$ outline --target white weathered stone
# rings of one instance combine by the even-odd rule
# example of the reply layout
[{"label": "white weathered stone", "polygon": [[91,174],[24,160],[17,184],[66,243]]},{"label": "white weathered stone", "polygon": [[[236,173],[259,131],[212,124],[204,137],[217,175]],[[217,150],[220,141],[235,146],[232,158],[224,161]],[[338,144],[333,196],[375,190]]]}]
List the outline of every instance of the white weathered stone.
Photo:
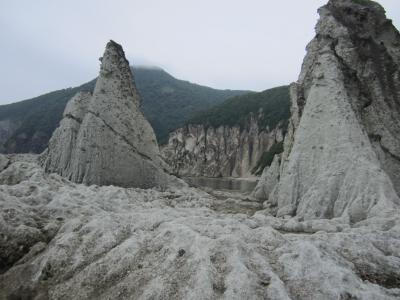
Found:
[{"label": "white weathered stone", "polygon": [[189,188],[158,190],[130,189],[112,186],[90,186],[75,184],[56,174],[46,174],[34,161],[14,160],[5,173],[0,173],[0,182],[11,182],[0,186],[0,299],[218,299],[324,299],[400,299],[400,216],[398,211],[383,218],[372,218],[354,225],[346,224],[341,220],[313,220],[300,222],[294,219],[286,220],[258,213],[251,217],[241,213],[236,213],[226,204],[227,211],[211,209],[218,200],[203,192]]},{"label": "white weathered stone", "polygon": [[173,173],[183,176],[230,177],[250,177],[254,176],[252,173],[263,153],[268,151],[275,143],[283,141],[281,124],[272,129],[266,128],[260,128],[255,117],[251,116],[245,129],[238,126],[221,126],[217,128],[208,127],[204,125],[190,125],[178,129],[170,134],[168,144],[162,148],[162,154],[166,161],[171,166]]},{"label": "white weathered stone", "polygon": [[0,154],[0,172],[6,168],[9,163],[9,159],[5,156],[6,155]]},{"label": "white weathered stone", "polygon": [[93,94],[79,93],[68,104],[65,110],[63,119],[51,138],[47,152],[43,155],[44,165],[47,171],[56,172],[72,181],[86,184],[113,185],[146,188],[156,186],[166,186],[171,178],[165,171],[166,166],[161,158],[153,129],[143,115],[140,109],[140,99],[133,82],[132,73],[121,46],[110,40],[101,61],[101,69]]},{"label": "white weathered stone", "polygon": [[[344,87],[341,63],[327,48],[319,54],[314,62],[309,56],[305,61],[311,68],[309,74],[302,73],[305,84],[294,85],[291,90],[305,99],[295,98],[291,125],[282,160],[282,174],[285,178],[275,187],[279,209],[285,208],[286,202],[282,195],[318,195],[326,202],[336,191],[332,219],[314,219],[324,206],[313,197],[296,198],[301,202],[290,202],[299,214],[294,218],[277,218],[260,211],[249,217],[240,208],[234,212],[226,205],[216,205],[220,200],[200,191],[186,187],[157,190],[76,184],[56,174],[45,173],[32,156],[19,156],[11,157],[7,168],[0,173],[0,299],[274,299],[325,300],[374,299],[395,300],[400,299],[400,215],[392,182],[394,175],[387,170],[377,153],[378,142],[374,147],[358,111],[352,107],[358,98],[351,97],[351,89]],[[330,5],[354,6],[361,1],[330,0]],[[340,207],[347,196],[349,207]],[[282,183],[288,183],[288,191],[283,191]],[[321,189],[325,189],[327,196],[322,195]],[[374,194],[377,202],[371,201]]]},{"label": "white weathered stone", "polygon": [[345,217],[354,223],[369,217],[386,213],[397,207],[400,203],[396,188],[399,192],[400,152],[400,87],[398,78],[400,73],[400,37],[397,31],[385,17],[384,12],[380,5],[370,1],[363,4],[349,0],[333,0],[319,10],[321,17],[316,28],[317,35],[307,47],[307,53],[298,82],[291,86],[292,116],[285,142],[285,149],[282,160],[280,181],[268,200],[278,204],[277,216],[293,215],[307,219]]},{"label": "white weathered stone", "polygon": [[270,166],[266,167],[265,168],[253,192],[254,197],[259,200],[263,200],[268,199],[269,195],[277,184],[279,180],[280,159],[280,155],[275,155],[272,162]]},{"label": "white weathered stone", "polygon": [[45,168],[51,172],[55,172],[67,178],[72,178],[74,170],[72,169],[73,159],[77,145],[77,138],[83,119],[87,112],[88,106],[92,95],[87,92],[78,92],[67,104],[60,125],[54,132],[51,139],[50,139],[48,148],[44,153],[42,159],[45,160]]}]

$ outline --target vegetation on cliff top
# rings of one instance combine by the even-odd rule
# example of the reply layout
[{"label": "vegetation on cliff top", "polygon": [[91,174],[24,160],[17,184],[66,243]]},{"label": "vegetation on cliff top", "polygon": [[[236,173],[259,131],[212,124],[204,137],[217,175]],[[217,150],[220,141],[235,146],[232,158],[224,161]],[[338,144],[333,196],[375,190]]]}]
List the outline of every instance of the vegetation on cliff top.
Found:
[{"label": "vegetation on cliff top", "polygon": [[228,90],[219,90],[191,83],[187,81],[177,79],[161,69],[138,68],[135,72],[135,78],[137,87],[143,99],[143,104],[142,108],[145,115],[151,124],[156,134],[159,144],[163,144],[167,142],[169,133],[174,130],[184,125],[186,121],[192,117],[201,110],[206,109],[218,104],[231,97],[247,93],[250,91]]},{"label": "vegetation on cliff top", "polygon": [[263,171],[266,166],[270,166],[272,162],[275,155],[283,152],[283,142],[279,142],[277,143],[272,145],[269,151],[263,153],[256,165],[252,170],[252,173],[256,175],[261,175]]},{"label": "vegetation on cliff top", "polygon": [[[196,113],[204,109],[220,103],[230,97],[246,93],[249,91],[219,90],[176,79],[160,68],[147,68],[139,67],[134,70],[136,85],[142,99],[142,110],[154,129],[159,143],[167,142],[169,132],[184,125],[186,121]],[[45,149],[53,132],[59,125],[66,103],[79,91],[94,91],[95,79],[78,87],[65,89],[52,92],[24,101],[0,106],[0,121],[9,120],[17,128],[7,140],[0,141],[0,152],[9,152],[21,153],[28,152],[39,153]]]},{"label": "vegetation on cliff top", "polygon": [[362,5],[369,5],[373,3],[369,0],[352,0],[352,2]]},{"label": "vegetation on cliff top", "polygon": [[241,129],[246,128],[252,115],[256,118],[259,126],[263,128],[269,127],[271,129],[279,125],[283,128],[286,129],[290,115],[290,105],[289,90],[288,86],[282,86],[255,93],[257,92],[248,93],[244,95],[234,97],[227,100],[220,104],[199,113],[189,120],[186,124],[202,124],[208,127],[231,126],[240,126]]},{"label": "vegetation on cliff top", "polygon": [[7,152],[26,153],[28,152],[39,153],[44,150],[53,132],[60,122],[66,103],[79,91],[92,91],[94,87],[95,79],[78,87],[64,89],[52,92],[27,100],[15,103],[0,106],[0,120],[9,120],[17,125],[16,131],[0,147],[1,152]]}]

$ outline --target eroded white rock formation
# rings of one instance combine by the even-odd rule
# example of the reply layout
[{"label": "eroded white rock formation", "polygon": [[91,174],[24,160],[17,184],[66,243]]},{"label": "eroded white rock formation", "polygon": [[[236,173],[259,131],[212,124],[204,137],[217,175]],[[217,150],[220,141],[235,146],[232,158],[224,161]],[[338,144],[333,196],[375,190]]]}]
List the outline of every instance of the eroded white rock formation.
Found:
[{"label": "eroded white rock formation", "polygon": [[277,203],[277,216],[292,215],[307,219],[344,217],[354,222],[392,210],[400,204],[398,194],[400,187],[400,53],[400,35],[390,21],[386,19],[383,8],[377,3],[370,1],[333,0],[319,10],[320,18],[316,27],[316,36],[307,47],[307,52],[298,82],[291,85],[292,115],[282,160],[280,182],[270,196],[269,203]]},{"label": "eroded white rock formation", "polygon": [[204,125],[190,125],[178,129],[170,134],[168,144],[162,148],[162,154],[166,161],[171,167],[173,173],[182,176],[233,177],[249,177],[254,176],[252,172],[257,165],[263,153],[268,151],[274,143],[283,142],[283,131],[281,124],[272,129],[268,128],[263,128],[258,125],[257,118],[252,115],[249,119],[248,123],[245,128],[225,126],[220,126],[217,128],[208,127]]},{"label": "eroded white rock formation", "polygon": [[[207,194],[198,190],[186,188],[159,191],[152,189],[130,189],[112,186],[89,186],[73,183],[58,175],[45,173],[32,159],[24,159],[12,158],[12,164],[0,173],[0,299],[277,299],[323,300],[352,299],[400,299],[400,219],[398,211],[381,218],[377,217],[352,225],[334,220],[315,220],[300,222],[294,219],[286,220],[258,213],[251,217],[236,211]],[[228,209],[212,210],[215,205]]]},{"label": "eroded white rock formation", "polygon": [[[395,300],[400,299],[400,214],[395,204],[394,180],[371,145],[371,138],[362,134],[368,130],[353,118],[357,111],[347,103],[355,98],[334,95],[347,95],[337,64],[333,63],[327,71],[319,62],[332,63],[331,50],[324,49],[315,64],[323,73],[316,82],[312,71],[310,90],[303,88],[309,85],[295,85],[292,91],[299,95],[301,86],[306,93],[303,101],[294,102],[291,126],[282,159],[281,172],[292,191],[291,179],[305,179],[325,184],[328,196],[332,190],[331,169],[325,169],[327,177],[319,165],[337,167],[338,189],[345,194],[344,186],[349,188],[349,204],[364,201],[367,218],[359,218],[349,211],[350,218],[317,219],[303,220],[298,216],[293,218],[278,218],[261,211],[249,217],[238,207],[236,212],[229,207],[230,199],[221,199],[192,188],[146,189],[76,184],[57,174],[44,172],[32,155],[18,155],[0,156],[0,228],[0,299],[222,299],[327,300],[374,299]],[[353,1],[330,0],[329,5],[321,10],[322,20],[328,16],[326,9],[358,9],[353,14],[363,12],[365,7]],[[362,198],[366,189],[374,195],[379,188],[386,197],[380,198],[370,206],[369,198]],[[318,203],[297,203],[312,213],[322,208]],[[332,162],[331,157],[344,159],[355,171],[344,169],[346,177],[342,177],[342,161]],[[315,142],[316,135],[326,148],[313,149],[309,142]],[[301,149],[320,151],[324,155],[298,153]],[[308,135],[300,134],[310,123],[315,125]],[[281,201],[282,180],[279,181],[276,200]],[[324,131],[342,143],[336,143],[318,132]],[[320,94],[332,102],[324,105],[318,102]],[[325,118],[326,126],[313,120],[321,117]],[[384,214],[373,213],[379,204]],[[309,179],[309,170],[314,170],[314,181]],[[84,103],[84,95],[79,95],[77,103]],[[65,122],[66,130],[76,125]],[[270,169],[277,170],[277,158]],[[277,202],[278,208],[284,208],[286,203]],[[304,159],[313,164],[306,169]],[[357,181],[364,181],[370,185],[357,185]],[[319,192],[319,186],[311,184],[312,189]],[[338,129],[348,129],[339,136]],[[71,109],[76,117],[80,110]],[[59,132],[67,138],[74,135]],[[293,158],[299,158],[296,169]],[[360,156],[356,156],[354,148],[360,151]],[[65,161],[65,156],[60,156],[58,161]],[[305,187],[299,181],[295,187]],[[374,183],[367,174],[375,176]]]},{"label": "eroded white rock formation", "polygon": [[[270,166],[266,166],[253,192],[253,196],[257,199],[262,200],[268,199],[271,192],[272,192],[279,181],[280,163],[280,155],[275,155],[273,160]],[[277,205],[272,205],[275,206]]]},{"label": "eroded white rock formation", "polygon": [[7,167],[9,163],[9,159],[4,155],[0,154],[0,172]]},{"label": "eroded white rock formation", "polygon": [[140,98],[133,83],[132,73],[121,46],[110,40],[101,59],[101,69],[93,94],[85,93],[78,93],[66,106],[63,119],[50,140],[48,149],[43,155],[43,163],[47,172],[55,172],[75,182],[88,184],[111,185],[146,188],[156,186],[165,186],[170,178],[164,170],[166,165],[162,162],[154,133],[150,125],[143,115],[140,109]]}]

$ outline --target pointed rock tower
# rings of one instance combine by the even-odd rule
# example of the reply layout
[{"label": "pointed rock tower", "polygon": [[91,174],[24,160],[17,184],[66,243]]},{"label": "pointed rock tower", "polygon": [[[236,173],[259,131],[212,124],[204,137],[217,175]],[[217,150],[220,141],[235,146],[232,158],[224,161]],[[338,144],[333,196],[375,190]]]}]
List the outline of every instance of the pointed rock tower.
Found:
[{"label": "pointed rock tower", "polygon": [[129,63],[126,59],[122,47],[111,40],[107,45],[101,61],[101,68],[93,94],[85,93],[79,93],[69,101],[64,112],[64,117],[52,137],[42,159],[46,171],[55,172],[75,182],[88,184],[111,185],[147,188],[157,186],[163,186],[167,184],[169,176],[164,170],[164,164],[161,158],[153,129],[143,115],[140,109],[140,98],[135,87]]},{"label": "pointed rock tower", "polygon": [[269,196],[268,203],[276,206],[277,216],[291,215],[306,219],[342,217],[353,223],[387,211],[399,206],[400,180],[400,35],[390,20],[386,19],[384,9],[377,3],[367,0],[330,0],[328,4],[319,9],[320,18],[316,27],[316,36],[307,47],[307,52],[298,81],[291,86],[291,118],[280,169],[280,180]]}]

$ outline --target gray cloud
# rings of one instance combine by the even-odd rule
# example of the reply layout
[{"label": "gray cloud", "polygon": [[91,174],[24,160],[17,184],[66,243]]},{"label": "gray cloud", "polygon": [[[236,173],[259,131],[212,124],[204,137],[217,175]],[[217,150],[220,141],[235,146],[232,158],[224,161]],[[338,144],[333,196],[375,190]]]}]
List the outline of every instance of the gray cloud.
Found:
[{"label": "gray cloud", "polygon": [[[124,0],[108,1],[104,0],[68,1],[34,0],[3,0],[0,4],[0,34],[2,41],[0,52],[2,59],[0,104],[7,103],[32,97],[53,90],[78,85],[97,76],[99,63],[97,59],[102,53],[106,42],[111,38],[122,44],[130,61],[136,64],[152,64],[162,67],[178,78],[218,88],[261,90],[296,80],[305,51],[305,47],[314,34],[314,26],[318,16],[316,11],[326,0],[281,1],[265,0],[205,0],[201,1],[189,0]],[[398,29],[400,22],[400,5],[398,0],[380,0]]]}]

